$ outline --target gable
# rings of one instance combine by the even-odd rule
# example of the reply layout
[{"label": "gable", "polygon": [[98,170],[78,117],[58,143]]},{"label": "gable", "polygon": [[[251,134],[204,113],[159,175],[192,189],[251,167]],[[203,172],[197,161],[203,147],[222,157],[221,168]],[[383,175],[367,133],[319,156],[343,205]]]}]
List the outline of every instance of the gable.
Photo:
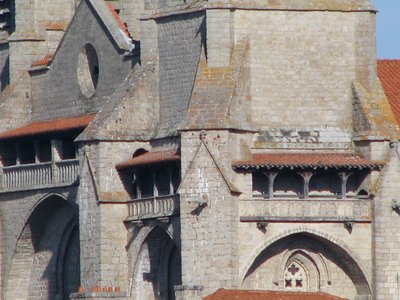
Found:
[{"label": "gable", "polygon": [[98,112],[104,106],[107,96],[111,95],[129,73],[133,64],[132,58],[128,59],[126,57],[130,47],[123,37],[127,37],[112,14],[109,8],[103,0],[83,0],[79,6],[53,58],[52,63],[45,74],[41,73],[33,74],[32,86],[33,120],[47,119]]},{"label": "gable", "polygon": [[193,159],[189,166],[183,179],[178,189],[178,193],[184,192],[184,190],[191,189],[198,190],[199,194],[203,194],[203,198],[209,199],[211,193],[209,190],[210,187],[217,186],[217,181],[225,186],[229,192],[237,193],[240,191],[226,178],[228,178],[223,172],[216,162],[207,148],[207,146],[202,142],[199,146]]}]

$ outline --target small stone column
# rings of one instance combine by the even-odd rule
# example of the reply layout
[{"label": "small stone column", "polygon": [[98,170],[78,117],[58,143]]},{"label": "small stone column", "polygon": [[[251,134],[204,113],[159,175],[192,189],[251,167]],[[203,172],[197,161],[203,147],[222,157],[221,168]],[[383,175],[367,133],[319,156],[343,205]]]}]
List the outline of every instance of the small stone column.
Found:
[{"label": "small stone column", "polygon": [[278,172],[268,172],[264,174],[267,176],[269,182],[268,189],[268,198],[271,199],[273,198],[273,189],[274,181],[276,177],[278,174]]},{"label": "small stone column", "polygon": [[304,187],[303,191],[304,199],[309,199],[309,186],[310,180],[314,173],[310,172],[304,172],[299,174],[304,178]]},{"label": "small stone column", "polygon": [[346,199],[347,186],[347,182],[348,178],[352,175],[351,171],[350,173],[346,172],[339,172],[338,175],[340,177],[341,181],[341,199]]},{"label": "small stone column", "polygon": [[187,285],[178,285],[180,286],[175,286],[175,299],[178,300],[201,300],[203,299],[202,292],[203,288],[204,287],[195,285],[191,286]]},{"label": "small stone column", "polygon": [[61,140],[53,139],[55,140],[51,140],[51,152],[52,172],[52,182],[54,183],[58,183],[59,181],[59,176],[58,169],[56,163],[56,162],[61,160],[61,156],[60,154],[62,150],[62,142]]}]

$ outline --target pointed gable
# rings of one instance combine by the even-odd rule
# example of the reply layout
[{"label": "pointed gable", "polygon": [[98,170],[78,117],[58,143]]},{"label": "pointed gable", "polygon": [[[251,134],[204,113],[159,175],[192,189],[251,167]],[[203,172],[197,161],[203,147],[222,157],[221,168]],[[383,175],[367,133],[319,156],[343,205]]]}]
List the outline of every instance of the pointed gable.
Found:
[{"label": "pointed gable", "polygon": [[126,55],[134,48],[132,42],[123,23],[116,14],[114,8],[107,5],[104,0],[82,0],[75,13],[54,55],[45,57],[34,64],[30,71],[32,78],[32,121],[38,121],[85,114],[98,113],[104,106],[109,96],[114,93],[131,71],[132,67],[139,58]]},{"label": "pointed gable", "polygon": [[235,187],[233,183],[228,180],[228,178],[218,164],[209,151],[204,143],[201,143],[198,148],[194,157],[188,168],[179,188],[179,193],[185,193],[185,190],[195,190],[197,189],[200,194],[203,194],[203,198],[209,198],[208,194],[210,193],[209,188],[218,185],[217,181],[224,184],[229,191],[233,193],[239,193],[239,190]]},{"label": "pointed gable", "polygon": [[133,45],[128,33],[126,26],[124,25],[122,21],[116,13],[113,6],[109,6],[104,0],[85,0],[81,2],[87,2],[93,9],[98,15],[103,24],[116,43],[120,49],[127,51],[131,51],[133,49]]}]

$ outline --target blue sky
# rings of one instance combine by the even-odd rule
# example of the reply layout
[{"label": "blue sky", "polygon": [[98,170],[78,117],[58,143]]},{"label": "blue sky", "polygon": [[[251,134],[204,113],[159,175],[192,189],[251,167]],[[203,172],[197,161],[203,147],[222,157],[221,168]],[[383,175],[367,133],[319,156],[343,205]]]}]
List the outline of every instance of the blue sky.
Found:
[{"label": "blue sky", "polygon": [[377,18],[377,52],[378,58],[400,58],[400,0],[372,0],[373,4],[379,11]]}]

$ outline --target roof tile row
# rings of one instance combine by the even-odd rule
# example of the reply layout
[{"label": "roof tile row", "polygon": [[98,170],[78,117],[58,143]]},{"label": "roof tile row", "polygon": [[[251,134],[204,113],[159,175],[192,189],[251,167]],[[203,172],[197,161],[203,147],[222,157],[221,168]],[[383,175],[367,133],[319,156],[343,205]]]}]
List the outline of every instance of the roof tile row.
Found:
[{"label": "roof tile row", "polygon": [[356,168],[379,169],[383,166],[383,162],[375,161],[370,161],[356,155],[343,153],[264,153],[262,154],[252,154],[252,160],[234,161],[232,165],[234,169],[256,169],[263,168],[267,169],[278,168],[298,168],[302,169],[309,168]]},{"label": "roof tile row", "polygon": [[149,152],[143,154],[132,158],[126,161],[116,165],[116,169],[126,169],[134,167],[151,165],[153,164],[169,162],[180,162],[180,154],[179,149],[170,149],[166,150]]},{"label": "roof tile row", "polygon": [[221,288],[214,293],[204,298],[204,300],[234,300],[238,299],[243,300],[346,300],[343,298],[341,298],[324,293],[296,292],[270,291],[243,290],[228,290]]},{"label": "roof tile row", "polygon": [[44,134],[64,132],[74,130],[81,129],[85,128],[94,118],[96,115],[92,114],[80,116],[55,119],[47,121],[37,122],[31,123],[25,126],[10,130],[0,134],[0,140],[33,136]]}]

